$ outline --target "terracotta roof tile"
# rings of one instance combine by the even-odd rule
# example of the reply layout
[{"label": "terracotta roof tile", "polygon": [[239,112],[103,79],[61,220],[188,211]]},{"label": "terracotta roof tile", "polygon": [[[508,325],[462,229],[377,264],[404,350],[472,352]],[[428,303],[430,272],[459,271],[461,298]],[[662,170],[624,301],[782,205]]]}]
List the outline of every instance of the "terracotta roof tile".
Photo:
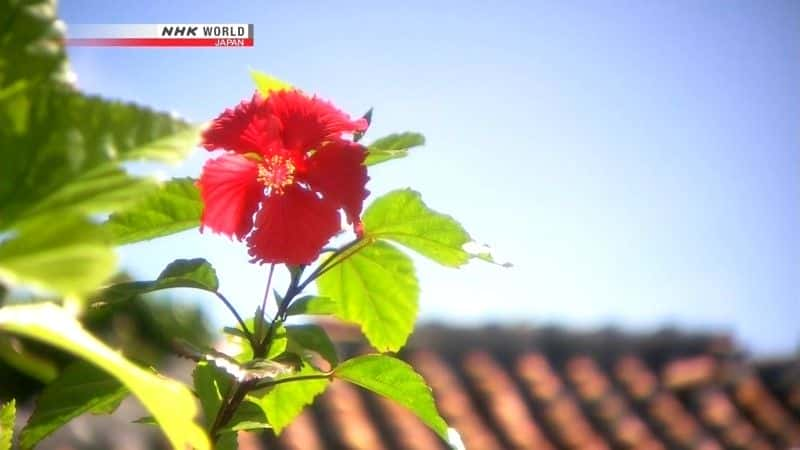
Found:
[{"label": "terracotta roof tile", "polygon": [[[469,450],[543,449],[590,450],[717,450],[728,449],[783,450],[800,444],[800,382],[785,375],[784,366],[798,369],[800,363],[770,365],[769,374],[743,359],[732,348],[730,338],[686,336],[672,331],[627,340],[621,333],[573,335],[562,330],[531,331],[521,328],[488,328],[475,331],[434,327],[420,330],[425,339],[413,340],[405,357],[429,382],[442,414]],[[403,407],[337,381],[325,395],[267,448],[283,450],[369,449],[374,450],[446,450],[446,445]],[[363,351],[352,332],[340,332],[347,340],[343,354]]]},{"label": "terracotta roof tile", "polygon": [[538,401],[544,411],[545,418],[562,446],[572,449],[581,449],[608,450],[610,447],[585,417],[573,395],[562,383],[547,361],[540,353],[527,353],[518,359],[516,365],[516,372],[533,399]]},{"label": "terracotta roof tile", "polygon": [[331,383],[325,394],[321,397],[321,402],[328,417],[334,426],[334,431],[342,445],[347,448],[355,450],[385,450],[384,441],[379,434],[374,422],[369,415],[357,389],[351,385],[338,380]]},{"label": "terracotta roof tile", "polygon": [[284,430],[279,439],[284,450],[321,450],[324,448],[319,435],[319,431],[312,414],[308,409],[295,419],[295,420],[288,428]]},{"label": "terracotta roof tile", "polygon": [[709,355],[702,355],[693,357],[675,360],[666,365],[663,370],[662,377],[664,384],[668,387],[674,389],[679,389],[699,384],[708,383],[712,381],[717,369],[717,364],[713,357]]},{"label": "terracotta roof tile", "polygon": [[482,419],[478,408],[464,388],[452,369],[434,352],[426,351],[418,351],[413,353],[410,359],[412,363],[426,379],[433,390],[441,413],[451,426],[456,429],[468,449],[483,450],[494,450],[503,448],[496,437]]},{"label": "terracotta roof tile", "polygon": [[[665,386],[660,386],[655,375],[639,357],[628,355],[617,361],[616,368],[616,374],[622,385],[627,389],[634,401],[645,409],[658,429],[672,445],[688,448],[700,448],[713,449],[722,448],[718,441],[706,430],[701,426],[700,422],[685,406],[678,397]],[[681,364],[679,360],[668,365],[667,371],[680,371],[688,364]],[[696,365],[693,359],[688,365]],[[683,387],[687,384],[678,383]]]},{"label": "terracotta roof tile", "polygon": [[740,379],[734,388],[736,401],[753,417],[754,421],[766,431],[774,441],[783,446],[790,447],[800,446],[800,424],[788,413],[763,384],[761,380],[753,373]]},{"label": "terracotta roof tile", "polygon": [[553,448],[531,416],[519,390],[507,372],[485,351],[475,351],[468,354],[463,361],[463,370],[472,381],[476,389],[480,392],[496,426],[501,429],[509,444],[515,449],[540,449],[545,450]]},{"label": "terracotta roof tile", "polygon": [[612,440],[624,448],[664,448],[652,432],[646,422],[637,414],[623,394],[613,387],[611,381],[594,360],[586,355],[571,358],[567,364],[567,375],[583,398],[584,402],[591,408],[596,419],[611,431]]},{"label": "terracotta roof tile", "polygon": [[724,390],[719,387],[710,387],[702,389],[698,392],[700,415],[701,419],[710,429],[715,431],[725,445],[734,448],[746,448],[757,447],[766,449],[771,447],[766,439],[736,407]]},{"label": "terracotta roof tile", "polygon": [[406,409],[395,402],[381,397],[378,402],[386,418],[386,422],[389,426],[391,432],[398,442],[398,445],[405,450],[429,450],[444,449],[442,443],[431,430]]}]

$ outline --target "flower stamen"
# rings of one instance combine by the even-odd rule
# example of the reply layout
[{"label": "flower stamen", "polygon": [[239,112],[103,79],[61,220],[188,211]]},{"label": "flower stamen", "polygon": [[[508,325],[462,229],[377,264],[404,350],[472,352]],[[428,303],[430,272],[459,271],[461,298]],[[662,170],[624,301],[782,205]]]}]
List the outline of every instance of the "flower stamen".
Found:
[{"label": "flower stamen", "polygon": [[271,189],[271,191],[279,194],[283,192],[283,188],[294,183],[294,174],[296,169],[292,160],[279,155],[275,155],[258,165],[258,171],[257,180],[265,186]]}]

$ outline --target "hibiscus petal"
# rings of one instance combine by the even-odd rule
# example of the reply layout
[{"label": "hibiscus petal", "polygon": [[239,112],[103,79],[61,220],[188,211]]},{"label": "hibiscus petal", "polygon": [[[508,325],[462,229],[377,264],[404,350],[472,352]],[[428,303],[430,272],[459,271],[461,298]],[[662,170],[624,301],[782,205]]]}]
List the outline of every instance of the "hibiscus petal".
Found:
[{"label": "hibiscus petal", "polygon": [[301,181],[307,182],[312,189],[319,192],[344,210],[349,223],[358,223],[364,200],[370,192],[364,187],[369,179],[366,168],[363,164],[366,154],[365,148],[358,144],[341,140],[335,140],[325,144],[309,158],[307,172],[301,175]]},{"label": "hibiscus petal", "polygon": [[256,215],[255,229],[248,239],[249,252],[255,262],[268,263],[283,263],[295,265],[312,263],[317,257],[328,240],[340,230],[340,221],[336,205],[319,197],[313,193],[294,185],[280,194],[272,194],[265,200],[261,209]]},{"label": "hibiscus petal", "polygon": [[227,154],[214,159],[207,161],[198,183],[204,206],[201,222],[201,227],[207,227],[214,231],[240,240],[249,233],[253,224],[253,216],[258,206],[259,202],[264,196],[264,186],[257,181],[258,171],[258,164],[242,156],[234,154]]},{"label": "hibiscus petal", "polygon": [[318,149],[324,141],[340,137],[343,133],[347,133],[366,130],[367,122],[363,119],[352,120],[347,114],[338,109],[330,103],[316,97],[309,97],[296,89],[272,93],[266,101],[270,110],[281,124],[280,138],[283,147],[291,150],[305,152],[312,149]]},{"label": "hibiscus petal", "polygon": [[229,108],[219,115],[203,133],[202,138],[202,146],[208,150],[224,149],[242,153],[252,152],[258,150],[252,130],[253,128],[260,129],[266,126],[262,123],[267,121],[267,112],[263,98],[257,92],[250,100],[244,100],[233,109]]}]

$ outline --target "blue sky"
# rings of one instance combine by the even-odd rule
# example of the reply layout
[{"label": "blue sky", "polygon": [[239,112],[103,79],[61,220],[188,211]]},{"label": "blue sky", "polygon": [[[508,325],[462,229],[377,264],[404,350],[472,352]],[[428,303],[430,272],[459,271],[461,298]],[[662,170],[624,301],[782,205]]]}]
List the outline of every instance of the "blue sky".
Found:
[{"label": "blue sky", "polygon": [[[193,121],[206,121],[253,92],[247,68],[264,70],[329,99],[355,116],[374,106],[374,122],[366,141],[395,131],[414,130],[425,133],[429,143],[409,158],[374,168],[369,188],[377,195],[406,185],[421,191],[427,204],[460,220],[477,240],[491,244],[500,257],[516,263],[510,270],[476,262],[456,271],[419,260],[422,319],[463,323],[560,323],[583,328],[613,324],[637,331],[664,325],[731,332],[749,350],[763,355],[797,350],[800,339],[800,108],[800,3],[792,1],[746,2],[735,1],[492,2],[236,2],[144,1],[126,6],[111,2],[70,0],[60,4],[60,14],[67,23],[255,23],[256,45],[249,49],[71,48],[70,57],[82,90],[177,112]],[[262,293],[265,268],[248,265],[245,249],[219,237],[191,232],[121,250],[124,265],[138,275],[152,278],[174,257],[206,257],[217,267],[224,292],[246,311],[254,308]],[[169,169],[172,174],[197,176],[206,154],[198,150],[185,165]],[[214,316],[227,323],[226,312],[209,297],[199,298]]]}]

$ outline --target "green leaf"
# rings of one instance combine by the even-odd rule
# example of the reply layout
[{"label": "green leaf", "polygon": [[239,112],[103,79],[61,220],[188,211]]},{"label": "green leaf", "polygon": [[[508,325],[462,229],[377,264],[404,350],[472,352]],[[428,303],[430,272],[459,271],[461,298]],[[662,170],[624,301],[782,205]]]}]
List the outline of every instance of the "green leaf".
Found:
[{"label": "green leaf", "polygon": [[411,132],[403,132],[386,136],[375,141],[367,147],[368,154],[364,163],[367,166],[373,165],[394,159],[403,158],[407,156],[410,149],[414,147],[425,145],[425,139],[422,134]]},{"label": "green leaf", "polygon": [[[244,363],[253,359],[253,349],[249,341],[240,326],[238,325],[233,329],[226,327],[223,331],[227,334],[223,337],[225,338],[226,353],[233,357],[237,362]],[[245,323],[252,332],[254,330],[255,318],[245,319]]]},{"label": "green leaf", "polygon": [[42,355],[31,349],[17,338],[10,336],[0,336],[0,361],[10,366],[14,369],[38,381],[43,384],[49,383],[58,377],[60,369],[56,362]]},{"label": "green leaf", "polygon": [[417,313],[419,289],[412,261],[403,253],[386,242],[376,241],[362,248],[317,279],[317,284],[320,295],[336,299],[338,306],[335,315],[341,319],[359,324],[366,337],[378,351],[397,351],[405,344],[413,328]]},{"label": "green leaf", "polygon": [[132,203],[142,195],[146,195],[157,187],[150,180],[132,177],[119,168],[112,165],[106,165],[95,168],[79,175],[74,179],[66,183],[39,201],[36,205],[26,212],[26,216],[45,214],[53,216],[73,212],[87,214],[102,212],[114,211]]},{"label": "green leaf", "polygon": [[209,450],[210,446],[203,429],[193,422],[197,409],[192,395],[186,387],[176,381],[161,377],[132,364],[117,352],[111,349],[82,328],[81,324],[65,310],[49,303],[13,306],[0,308],[0,330],[28,337],[48,344],[73,354],[96,365],[115,377],[135,395],[160,424],[172,446],[181,449],[189,446],[197,450]]},{"label": "green leaf", "polygon": [[214,444],[214,450],[238,450],[238,439],[236,434],[231,433],[227,433],[221,435]]},{"label": "green leaf", "polygon": [[0,450],[11,450],[16,415],[15,400],[11,399],[10,401],[0,406]]},{"label": "green leaf", "polygon": [[252,79],[255,84],[258,91],[265,99],[273,92],[293,89],[292,85],[279,79],[258,70],[251,69],[250,74]]},{"label": "green leaf", "polygon": [[135,204],[125,210],[111,215],[105,225],[115,244],[127,244],[147,240],[172,234],[199,226],[203,205],[194,180],[188,178],[172,179],[164,184],[157,191],[145,196]]},{"label": "green leaf", "polygon": [[170,163],[178,163],[184,160],[188,155],[199,144],[202,127],[198,126],[193,126],[186,128],[180,128],[175,132],[154,140],[146,142],[127,151],[125,154],[125,160],[136,160],[159,161]]},{"label": "green leaf", "polygon": [[445,266],[457,267],[466,263],[471,255],[462,247],[471,240],[470,236],[456,220],[451,217],[432,210],[422,201],[419,192],[407,189],[393,191],[373,201],[364,214],[363,220],[366,235],[373,238],[390,240],[405,246]]},{"label": "green leaf", "polygon": [[[109,204],[109,199],[122,199],[124,193],[103,192],[102,181],[93,176],[98,170],[118,171],[108,187],[116,187],[130,192],[129,184],[118,170],[122,162],[141,158],[145,155],[154,160],[174,160],[193,147],[168,148],[160,143],[163,139],[181,135],[190,128],[188,124],[169,115],[131,104],[84,95],[62,85],[33,86],[6,102],[0,100],[0,126],[6,121],[17,124],[0,133],[0,155],[5,163],[0,166],[0,204],[4,205],[3,214],[0,218],[0,228],[7,228],[17,220],[31,218],[42,212],[40,203],[57,201],[64,206],[69,198],[78,198],[81,191],[93,196],[78,200],[72,212],[95,210],[101,207],[109,213],[124,204]],[[22,112],[11,112],[24,105]],[[94,195],[101,195],[102,199],[95,201]]]},{"label": "green leaf", "polygon": [[67,367],[56,380],[46,386],[37,399],[35,410],[20,434],[20,449],[25,450],[32,449],[37,443],[74,418],[88,412],[96,414],[109,414],[114,411],[129,392],[119,381],[106,372],[86,362],[78,361]]},{"label": "green leaf", "polygon": [[107,302],[122,301],[127,300],[135,296],[159,290],[174,288],[193,288],[212,292],[216,292],[218,288],[218,280],[214,269],[209,262],[201,258],[194,259],[178,259],[167,265],[156,280],[119,283],[103,289],[97,296],[99,300]]},{"label": "green leaf", "polygon": [[[289,425],[302,411],[307,405],[311,404],[316,396],[324,392],[331,380],[325,378],[320,379],[302,380],[282,383],[269,388],[262,392],[251,395],[250,399],[261,407],[274,431],[278,434]],[[305,362],[299,372],[286,376],[291,377],[323,374]]]},{"label": "green leaf", "polygon": [[266,359],[273,359],[286,351],[288,342],[287,335],[287,328],[282,324],[277,324],[272,338],[272,342],[266,357]]},{"label": "green leaf", "polygon": [[447,424],[437,411],[432,393],[422,376],[415,372],[411,366],[399,359],[384,355],[364,355],[345,361],[335,369],[334,376],[359,386],[395,401],[408,409],[439,435],[443,439],[447,440]]},{"label": "green leaf", "polygon": [[294,300],[287,310],[287,315],[325,315],[334,314],[339,310],[337,304],[333,299],[326,297],[308,295]]},{"label": "green leaf", "polygon": [[112,249],[108,247],[103,234],[99,228],[85,219],[73,216],[64,216],[55,221],[43,219],[29,222],[18,230],[16,235],[0,245],[0,280],[12,286],[20,284],[39,290],[61,294],[65,296],[78,295],[89,292],[111,276],[115,270],[116,257]]},{"label": "green leaf", "polygon": [[302,349],[310,350],[318,353],[334,367],[338,364],[338,356],[334,345],[327,333],[319,326],[313,324],[306,324],[302,325],[290,325],[286,326],[286,332],[288,339],[289,350],[293,352],[297,345]]},{"label": "green leaf", "polygon": [[63,28],[57,25],[56,5],[54,0],[23,1],[11,1],[5,0],[3,4],[2,16],[4,20],[4,26],[0,35],[0,53],[2,60],[0,67],[0,87],[21,79],[36,81],[54,81],[63,79],[66,67],[63,45]]},{"label": "green leaf", "polygon": [[243,402],[236,411],[227,426],[220,430],[221,433],[258,430],[271,428],[268,422],[265,414],[262,408],[256,403],[248,399]]},{"label": "green leaf", "polygon": [[200,401],[205,419],[207,429],[212,425],[225,398],[232,386],[231,379],[222,371],[213,365],[206,362],[200,362],[195,368],[193,372],[193,380],[195,391]]}]

